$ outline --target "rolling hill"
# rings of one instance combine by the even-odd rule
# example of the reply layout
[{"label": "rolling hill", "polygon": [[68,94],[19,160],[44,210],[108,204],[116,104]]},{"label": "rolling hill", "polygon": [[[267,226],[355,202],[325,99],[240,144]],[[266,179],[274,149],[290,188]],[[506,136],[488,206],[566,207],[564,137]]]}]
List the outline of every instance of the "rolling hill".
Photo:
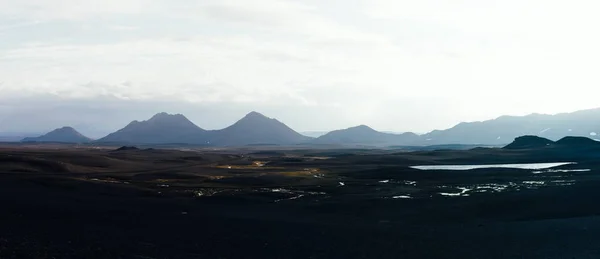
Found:
[{"label": "rolling hill", "polygon": [[71,127],[66,126],[61,128],[60,128],[38,137],[28,137],[21,140],[21,142],[50,142],[71,143],[87,143],[93,140],[85,136],[80,133]]},{"label": "rolling hill", "polygon": [[359,126],[353,127],[341,130],[332,131],[314,140],[313,143],[322,144],[344,144],[367,145],[410,145],[419,143],[420,138],[417,134],[411,133],[395,134],[379,132],[365,125],[361,125]]},{"label": "rolling hill", "polygon": [[503,148],[506,149],[518,150],[523,149],[543,149],[554,148],[563,150],[574,149],[600,148],[600,142],[589,138],[584,137],[580,137],[568,136],[561,139],[557,141],[553,141],[545,138],[534,136],[522,136],[516,138],[513,142]]}]

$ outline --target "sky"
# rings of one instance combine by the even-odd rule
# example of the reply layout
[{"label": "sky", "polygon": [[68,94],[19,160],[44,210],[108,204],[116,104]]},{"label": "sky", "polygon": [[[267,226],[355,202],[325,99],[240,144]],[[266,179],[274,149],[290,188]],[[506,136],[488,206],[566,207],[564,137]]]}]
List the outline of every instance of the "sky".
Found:
[{"label": "sky", "polygon": [[16,131],[41,132],[65,125],[74,126],[83,133],[97,137],[120,128],[132,120],[144,120],[159,112],[182,113],[203,129],[225,128],[252,110],[278,119],[298,131],[325,131],[365,124],[379,130],[424,132],[452,127],[462,121],[480,121],[504,115],[524,115],[532,113],[557,113],[599,107],[600,79],[600,34],[596,33],[600,18],[600,2],[591,0],[558,1],[554,0],[418,0],[195,0],[0,0],[0,132]]}]

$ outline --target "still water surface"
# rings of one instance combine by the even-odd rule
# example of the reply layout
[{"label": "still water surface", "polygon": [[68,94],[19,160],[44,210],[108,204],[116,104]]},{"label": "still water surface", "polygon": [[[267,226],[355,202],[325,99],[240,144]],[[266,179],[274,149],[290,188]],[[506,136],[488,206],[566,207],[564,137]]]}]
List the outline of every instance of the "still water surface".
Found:
[{"label": "still water surface", "polygon": [[411,166],[411,168],[421,170],[471,170],[475,169],[498,168],[525,169],[531,169],[535,170],[542,169],[547,169],[576,163],[570,162],[556,162],[554,163],[538,163],[516,164],[499,164],[477,165],[433,165],[415,166]]}]

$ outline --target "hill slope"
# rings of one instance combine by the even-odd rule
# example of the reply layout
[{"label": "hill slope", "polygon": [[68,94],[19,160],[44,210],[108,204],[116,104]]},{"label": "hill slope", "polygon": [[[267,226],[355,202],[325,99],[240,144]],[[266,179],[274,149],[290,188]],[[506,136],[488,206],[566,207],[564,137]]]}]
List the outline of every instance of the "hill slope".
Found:
[{"label": "hill slope", "polygon": [[529,149],[542,148],[553,145],[555,143],[554,142],[548,139],[535,136],[523,136],[516,138],[512,143],[504,147],[504,149]]},{"label": "hill slope", "polygon": [[170,144],[175,143],[198,144],[205,144],[208,140],[207,132],[190,121],[184,116],[180,114],[173,115],[165,113],[158,113],[148,120],[144,121],[134,121],[130,123],[125,127],[98,140],[98,142],[152,144]]},{"label": "hill slope", "polygon": [[73,128],[66,126],[52,131],[48,133],[38,137],[28,137],[23,139],[22,142],[52,142],[73,143],[86,143],[92,141],[92,139],[85,136],[80,133]]},{"label": "hill slope", "polygon": [[278,145],[287,144],[294,144],[303,143],[311,140],[311,138],[300,134],[281,122],[275,119],[269,118],[257,112],[251,112],[234,124],[224,129],[210,132],[211,143],[215,145],[228,146],[238,146],[258,144],[274,144]]},{"label": "hill slope", "polygon": [[359,125],[361,126],[352,127],[347,129],[332,131],[314,140],[313,142],[319,144],[351,144],[374,145],[408,145],[418,143],[420,138],[417,134],[411,133],[395,134],[379,132],[365,125]]},{"label": "hill slope", "polygon": [[583,137],[577,137],[569,136],[561,139],[555,142],[557,146],[558,145],[561,146],[582,147],[600,147],[600,142],[597,141],[589,138]]},{"label": "hill slope", "polygon": [[503,148],[516,150],[523,149],[535,149],[550,148],[566,150],[577,149],[600,148],[600,142],[589,138],[583,137],[578,137],[568,136],[561,139],[555,142],[551,140],[535,136],[523,136],[517,138],[511,143]]}]

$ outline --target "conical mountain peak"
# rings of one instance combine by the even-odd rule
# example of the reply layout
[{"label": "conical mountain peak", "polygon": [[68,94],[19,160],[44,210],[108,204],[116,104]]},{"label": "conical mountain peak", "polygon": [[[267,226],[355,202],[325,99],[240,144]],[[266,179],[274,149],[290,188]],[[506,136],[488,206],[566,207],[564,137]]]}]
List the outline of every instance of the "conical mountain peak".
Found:
[{"label": "conical mountain peak", "polygon": [[283,123],[275,119],[266,116],[260,113],[253,111],[248,114],[234,124],[226,128],[213,133],[215,144],[233,146],[239,146],[253,144],[286,144],[301,143],[311,139],[296,132]]},{"label": "conical mountain peak", "polygon": [[79,133],[72,127],[68,126],[64,126],[64,127],[59,128],[53,131],[73,132],[75,132]]},{"label": "conical mountain peak", "polygon": [[101,142],[136,143],[164,144],[167,143],[181,143],[204,144],[207,142],[206,131],[202,129],[181,114],[170,114],[163,112],[156,114],[146,121],[133,121],[125,127],[99,140]]},{"label": "conical mountain peak", "polygon": [[272,118],[270,118],[260,113],[254,111],[249,113],[232,125],[231,127],[258,128],[274,126],[276,125],[279,126],[284,124],[280,122],[276,119]]},{"label": "conical mountain peak", "polygon": [[83,135],[73,128],[69,126],[65,126],[60,128],[59,128],[39,137],[33,138],[26,138],[21,141],[26,142],[54,142],[75,143],[83,143],[91,141],[91,139]]},{"label": "conical mountain peak", "polygon": [[178,119],[183,119],[187,120],[187,118],[181,114],[171,114],[164,112],[160,112],[162,113],[158,113],[151,117],[148,121],[153,121],[162,120],[180,118]]},{"label": "conical mountain peak", "polygon": [[349,128],[346,130],[352,130],[369,131],[375,131],[374,129],[366,125],[363,124],[361,125]]},{"label": "conical mountain peak", "polygon": [[264,115],[255,111],[252,111],[243,117],[242,120],[247,119],[245,120],[252,119],[250,120],[263,119],[271,119]]}]

